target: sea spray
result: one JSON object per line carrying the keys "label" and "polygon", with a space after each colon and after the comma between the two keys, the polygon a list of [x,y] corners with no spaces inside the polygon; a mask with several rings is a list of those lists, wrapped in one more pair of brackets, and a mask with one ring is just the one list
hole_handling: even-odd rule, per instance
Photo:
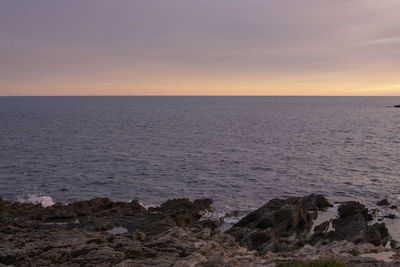
{"label": "sea spray", "polygon": [[27,194],[23,196],[19,196],[17,197],[17,201],[23,203],[31,203],[35,205],[40,204],[44,207],[48,207],[54,205],[55,203],[52,198],[51,196],[46,195],[43,193],[35,193],[31,194]]}

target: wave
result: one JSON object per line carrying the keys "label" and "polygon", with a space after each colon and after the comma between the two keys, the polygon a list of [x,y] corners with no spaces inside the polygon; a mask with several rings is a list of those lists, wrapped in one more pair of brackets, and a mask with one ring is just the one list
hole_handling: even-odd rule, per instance
{"label": "wave", "polygon": [[35,193],[31,194],[28,194],[23,196],[19,196],[17,197],[17,201],[21,203],[31,203],[35,205],[40,204],[44,207],[48,207],[54,205],[55,203],[52,198],[51,196],[46,195],[42,193]]}

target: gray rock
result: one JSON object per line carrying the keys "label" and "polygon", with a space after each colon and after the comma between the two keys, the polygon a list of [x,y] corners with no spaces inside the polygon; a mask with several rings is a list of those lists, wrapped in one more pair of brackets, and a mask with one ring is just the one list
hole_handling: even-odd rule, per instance
{"label": "gray rock", "polygon": [[312,199],[316,196],[309,196],[303,198],[273,199],[265,205],[241,219],[241,220],[225,233],[233,235],[236,241],[250,249],[255,249],[264,253],[268,251],[276,251],[280,249],[285,249],[288,247],[282,240],[287,239],[292,236],[296,236],[309,231],[312,225],[312,216],[308,210],[309,199]]}
{"label": "gray rock", "polygon": [[382,245],[385,246],[390,237],[388,230],[385,224],[386,223],[376,223],[371,226],[368,226],[368,241],[376,246]]}
{"label": "gray rock", "polygon": [[324,234],[328,231],[330,223],[330,221],[326,221],[322,223],[314,228],[314,233],[317,234]]}
{"label": "gray rock", "polygon": [[334,240],[345,240],[350,241],[354,243],[364,243],[368,241],[368,229],[366,221],[364,217],[359,213],[355,214],[334,220],[333,221],[333,226],[335,229]]}
{"label": "gray rock", "polygon": [[338,209],[338,212],[341,218],[345,218],[356,214],[361,214],[365,219],[366,220],[372,220],[372,217],[369,213],[368,215],[368,210],[365,206],[358,202],[354,201],[349,201],[341,204]]}
{"label": "gray rock", "polygon": [[379,201],[376,203],[378,206],[389,206],[390,204],[387,199],[383,199]]}
{"label": "gray rock", "polygon": [[399,249],[400,247],[400,243],[399,242],[395,240],[391,240],[390,243],[390,247],[393,249]]}

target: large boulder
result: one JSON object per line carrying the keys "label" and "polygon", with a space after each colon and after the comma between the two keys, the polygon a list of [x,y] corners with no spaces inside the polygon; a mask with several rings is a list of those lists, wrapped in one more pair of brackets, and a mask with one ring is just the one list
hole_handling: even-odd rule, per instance
{"label": "large boulder", "polygon": [[344,218],[340,218],[333,221],[333,227],[335,228],[335,232],[334,239],[339,240],[345,240],[350,241],[354,243],[364,243],[368,241],[368,227],[365,218],[359,213],[354,214]]}
{"label": "large boulder", "polygon": [[288,245],[284,244],[289,242],[290,237],[295,237],[302,233],[309,231],[312,225],[312,216],[308,210],[308,206],[307,197],[295,197],[287,199],[273,199],[263,206],[243,218],[225,233],[230,234],[242,245],[260,252],[264,253],[268,251],[276,251],[288,249]]}
{"label": "large boulder", "polygon": [[354,201],[348,201],[341,204],[338,209],[338,212],[341,218],[345,218],[356,214],[360,214],[367,220],[371,220],[372,218],[373,217],[369,214],[368,213],[368,209],[362,204],[358,202]]}
{"label": "large boulder", "polygon": [[391,238],[386,227],[385,223],[376,223],[372,225],[368,226],[367,220],[371,220],[371,216],[372,215],[368,214],[368,209],[363,205],[358,202],[353,201],[349,201],[344,203],[340,205],[338,211],[340,216],[341,217],[333,221],[333,227],[335,228],[335,232],[333,236],[335,240],[345,240],[350,241],[354,243],[365,243],[369,242],[377,246],[383,244],[381,245],[385,245]]}
{"label": "large boulder", "polygon": [[368,241],[376,246],[382,245],[385,246],[387,242],[391,239],[391,237],[385,224],[386,223],[376,223],[368,227]]}

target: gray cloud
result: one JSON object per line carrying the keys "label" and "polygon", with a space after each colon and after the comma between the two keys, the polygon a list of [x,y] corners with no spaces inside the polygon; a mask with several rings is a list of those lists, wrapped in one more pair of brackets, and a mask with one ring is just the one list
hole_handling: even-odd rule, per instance
{"label": "gray cloud", "polygon": [[[38,0],[5,0],[0,3],[0,58],[0,77],[3,82],[15,83],[22,80],[46,79],[50,76],[70,78],[85,75],[91,76],[120,69],[124,72],[152,69],[156,72],[166,70],[204,76],[218,73],[222,75],[279,73],[284,74],[320,73],[357,68],[372,68],[377,65],[384,71],[386,65],[391,68],[399,62],[400,14],[400,2],[396,0],[377,1],[373,0],[279,0],[252,0],[248,1],[228,0],[205,0],[199,1],[177,0],[165,1],[145,0],[139,1],[117,0],[70,0],[66,1]],[[3,87],[0,81],[0,94]]]}

